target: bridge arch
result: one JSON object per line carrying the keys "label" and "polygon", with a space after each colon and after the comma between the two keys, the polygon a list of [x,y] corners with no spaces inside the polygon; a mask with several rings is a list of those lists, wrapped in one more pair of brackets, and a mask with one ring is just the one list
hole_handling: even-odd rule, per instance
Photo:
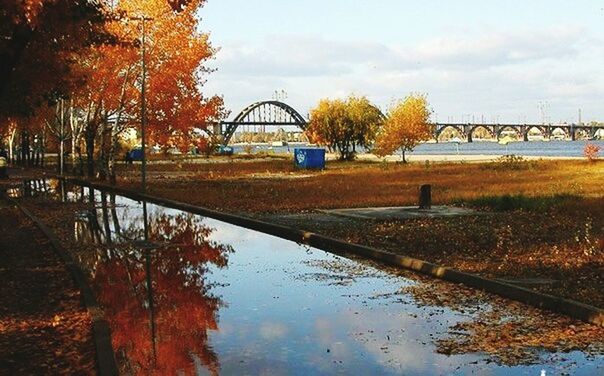
{"label": "bridge arch", "polygon": [[240,125],[265,126],[295,126],[305,131],[308,123],[301,114],[292,107],[285,103],[279,101],[271,100],[269,101],[261,101],[253,103],[245,108],[235,117],[233,121],[220,123],[225,127],[223,131],[224,139],[224,144],[228,143]]}
{"label": "bridge arch", "polygon": [[542,135],[544,137],[548,136],[548,132],[546,128],[542,126],[536,125],[531,125],[527,126],[525,131],[528,136],[528,133],[534,129],[538,130]]}
{"label": "bridge arch", "polygon": [[487,131],[491,136],[491,137],[495,138],[498,136],[492,126],[485,125],[481,124],[477,124],[470,128],[467,135],[469,139],[473,138],[473,133],[478,129],[483,129]]}
{"label": "bridge arch", "polygon": [[503,132],[507,130],[511,130],[515,132],[519,140],[523,140],[524,139],[524,135],[520,126],[510,125],[502,125],[498,130],[496,135],[498,140],[499,139],[500,139]]}
{"label": "bridge arch", "polygon": [[529,141],[529,135],[532,130],[536,130],[540,133],[542,138],[545,139],[550,137],[550,135],[549,131],[546,126],[534,125],[527,125],[524,130],[524,134],[523,135],[524,141]]}
{"label": "bridge arch", "polygon": [[435,139],[438,140],[442,133],[447,129],[451,129],[456,130],[459,134],[461,138],[465,138],[466,134],[464,130],[462,125],[450,124],[445,124],[441,126],[437,126],[435,132]]}
{"label": "bridge arch", "polygon": [[[553,136],[555,131],[559,130],[563,132],[567,138],[569,138],[573,137],[570,130],[568,128],[559,126],[552,126],[551,129],[550,136]],[[573,132],[574,134],[574,131]]]}

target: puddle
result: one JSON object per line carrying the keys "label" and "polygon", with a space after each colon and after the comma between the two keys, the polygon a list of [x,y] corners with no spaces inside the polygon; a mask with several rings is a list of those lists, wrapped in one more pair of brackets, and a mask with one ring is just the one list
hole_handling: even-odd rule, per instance
{"label": "puddle", "polygon": [[476,311],[459,312],[447,308],[420,304],[404,289],[420,283],[411,279],[392,275],[364,264],[296,243],[208,218],[156,205],[137,202],[123,197],[50,181],[32,188],[10,191],[13,197],[40,195],[59,201],[81,202],[83,208],[73,214],[73,239],[86,247],[79,260],[89,273],[111,326],[114,349],[123,374],[268,374],[272,375],[345,374],[491,374],[495,375],[557,373],[562,370],[585,375],[596,374],[604,365],[603,356],[589,358],[577,351],[561,355],[544,353],[539,363],[509,367],[492,363],[487,355],[479,353],[448,355],[437,353],[435,341],[447,337],[452,326],[476,318]]}

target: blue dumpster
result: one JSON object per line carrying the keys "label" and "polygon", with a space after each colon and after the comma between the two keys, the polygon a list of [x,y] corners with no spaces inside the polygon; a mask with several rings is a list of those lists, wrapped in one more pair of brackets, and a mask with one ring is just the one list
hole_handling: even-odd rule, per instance
{"label": "blue dumpster", "polygon": [[221,145],[217,147],[216,151],[218,155],[225,155],[229,156],[233,155],[234,151],[234,149],[230,146]]}
{"label": "blue dumpster", "polygon": [[143,157],[143,152],[142,148],[134,148],[128,152],[127,159],[129,159],[129,161],[142,161]]}
{"label": "blue dumpster", "polygon": [[325,149],[315,148],[294,148],[294,163],[295,167],[303,169],[325,169]]}

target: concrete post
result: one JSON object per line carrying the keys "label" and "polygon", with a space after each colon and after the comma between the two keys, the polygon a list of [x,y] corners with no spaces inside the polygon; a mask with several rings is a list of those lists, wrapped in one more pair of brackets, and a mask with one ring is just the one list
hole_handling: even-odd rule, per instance
{"label": "concrete post", "polygon": [[431,185],[423,185],[420,187],[419,208],[420,209],[431,209]]}

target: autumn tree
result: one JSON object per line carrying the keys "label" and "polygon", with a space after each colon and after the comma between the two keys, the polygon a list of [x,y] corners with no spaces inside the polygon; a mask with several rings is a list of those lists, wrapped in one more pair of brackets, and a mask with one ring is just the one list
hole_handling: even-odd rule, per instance
{"label": "autumn tree", "polygon": [[310,140],[315,143],[328,146],[331,150],[337,150],[340,156],[340,160],[354,160],[357,146],[368,147],[373,141],[379,128],[383,121],[383,115],[377,107],[370,103],[366,97],[351,96],[346,100],[334,99],[336,100],[322,99],[317,106],[311,110],[310,122],[306,132]]}
{"label": "autumn tree", "polygon": [[401,150],[402,160],[406,164],[405,152],[413,150],[417,144],[432,137],[432,128],[430,124],[429,119],[431,112],[425,95],[417,94],[411,94],[403,100],[394,103],[389,110],[384,126],[378,135],[375,146],[374,153],[379,156],[384,156],[389,155],[397,150]]}
{"label": "autumn tree", "polygon": [[73,73],[73,65],[77,63],[76,54],[82,49],[91,45],[111,41],[111,36],[105,30],[105,14],[99,2],[90,0],[1,0],[0,5],[0,126],[6,125],[8,116],[28,116],[38,107],[54,97],[58,93],[66,93],[82,79]]}
{"label": "autumn tree", "polygon": [[[177,1],[155,0],[124,0],[110,4],[108,12],[116,15],[106,28],[119,37],[120,43],[110,45],[94,46],[82,64],[91,80],[77,95],[84,114],[86,150],[89,176],[93,176],[97,159],[100,177],[115,181],[115,163],[119,138],[127,129],[138,128],[141,121],[141,96],[143,72],[141,52],[144,47],[147,133],[149,144],[157,143],[163,146],[179,146],[185,149],[193,145],[193,128],[206,128],[208,123],[219,120],[225,115],[222,98],[217,96],[204,96],[201,91],[207,73],[212,71],[202,65],[216,53],[208,40],[208,35],[199,31],[198,12],[204,0]],[[143,25],[145,39],[143,44]]]}

